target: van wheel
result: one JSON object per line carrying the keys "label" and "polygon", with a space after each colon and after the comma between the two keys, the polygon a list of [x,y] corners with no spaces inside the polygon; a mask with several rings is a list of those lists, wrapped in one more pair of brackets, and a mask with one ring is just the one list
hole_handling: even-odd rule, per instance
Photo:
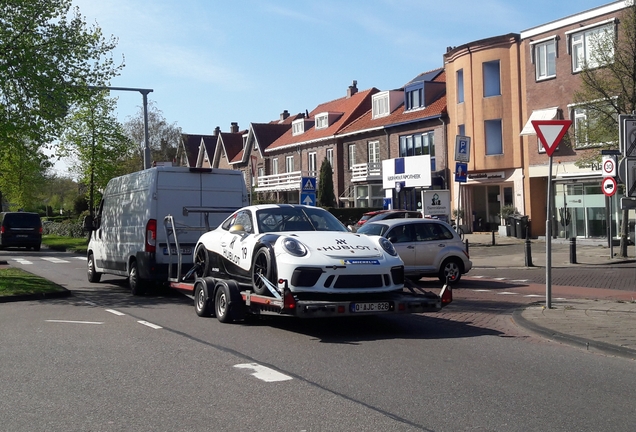
{"label": "van wheel", "polygon": [[88,281],[92,283],[96,283],[100,281],[101,277],[101,273],[98,273],[95,269],[94,255],[92,253],[88,255],[87,266],[87,275]]}
{"label": "van wheel", "polygon": [[142,280],[139,275],[138,268],[136,261],[132,261],[130,265],[128,281],[130,290],[132,295],[139,296],[145,294],[145,281]]}
{"label": "van wheel", "polygon": [[440,269],[438,277],[441,282],[445,284],[448,282],[448,284],[455,284],[459,282],[461,278],[462,272],[462,268],[461,264],[458,259],[448,258],[442,265]]}
{"label": "van wheel", "polygon": [[254,293],[261,295],[270,294],[270,292],[262,278],[264,278],[271,282],[273,278],[272,262],[269,251],[266,247],[261,247],[255,255],[252,267],[252,284]]}
{"label": "van wheel", "polygon": [[208,275],[210,266],[209,254],[205,246],[201,243],[196,247],[193,264],[199,267],[195,271],[195,275],[200,278],[206,277]]}
{"label": "van wheel", "polygon": [[39,244],[34,246],[33,247],[34,251],[40,251],[41,249],[41,245]]}

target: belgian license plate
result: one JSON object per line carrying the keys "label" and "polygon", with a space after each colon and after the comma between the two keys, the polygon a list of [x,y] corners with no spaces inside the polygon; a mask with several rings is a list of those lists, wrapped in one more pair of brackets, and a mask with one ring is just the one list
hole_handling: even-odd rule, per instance
{"label": "belgian license plate", "polygon": [[[191,255],[192,253],[192,248],[188,247],[182,247],[184,248],[180,248],[182,256],[183,255]],[[176,248],[172,247],[170,250],[171,255],[176,255],[177,253]],[[167,247],[163,249],[164,255],[168,255],[168,251]]]}
{"label": "belgian license plate", "polygon": [[29,236],[27,235],[16,235],[17,238],[26,238]]}
{"label": "belgian license plate", "polygon": [[390,306],[389,302],[365,302],[363,303],[352,303],[350,306],[350,312],[355,313],[362,313],[381,312],[385,312],[390,310]]}

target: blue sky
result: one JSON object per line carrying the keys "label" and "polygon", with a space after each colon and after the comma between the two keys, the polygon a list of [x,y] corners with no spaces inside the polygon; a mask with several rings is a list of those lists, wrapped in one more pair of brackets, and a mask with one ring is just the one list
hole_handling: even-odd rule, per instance
{"label": "blue sky", "polygon": [[[295,113],[311,110],[320,103],[345,96],[347,87],[356,79],[360,90],[375,87],[384,90],[398,88],[420,73],[443,66],[443,56],[446,48],[485,38],[523,30],[609,3],[601,0],[556,1],[552,0],[453,0],[445,1],[411,0],[325,0],[319,1],[251,0],[72,0],[89,24],[97,23],[106,34],[119,37],[116,58],[125,57],[126,68],[110,85],[116,86],[154,89],[148,96],[163,113],[168,122],[178,124],[186,134],[211,134],[216,126],[227,132],[231,122],[238,122],[240,129],[246,129],[250,122],[267,122],[278,118],[283,109]],[[124,121],[139,110],[143,99],[139,93],[118,92],[118,118]]]}

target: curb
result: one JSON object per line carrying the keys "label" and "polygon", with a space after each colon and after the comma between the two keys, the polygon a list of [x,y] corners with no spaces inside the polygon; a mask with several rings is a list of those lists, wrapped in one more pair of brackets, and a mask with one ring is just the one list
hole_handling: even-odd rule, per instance
{"label": "curb", "polygon": [[536,307],[541,303],[533,303],[525,307],[517,309],[513,312],[512,317],[514,323],[521,327],[542,337],[558,342],[567,344],[579,348],[587,350],[593,349],[606,354],[629,359],[636,360],[636,350],[587,339],[565,334],[554,330],[543,327],[528,320],[522,316],[523,311],[528,307]]}
{"label": "curb", "polygon": [[0,296],[0,303],[16,302],[20,301],[24,301],[41,300],[63,298],[68,297],[72,295],[71,291],[64,288],[62,290],[53,292],[41,293],[28,294],[9,296]]}

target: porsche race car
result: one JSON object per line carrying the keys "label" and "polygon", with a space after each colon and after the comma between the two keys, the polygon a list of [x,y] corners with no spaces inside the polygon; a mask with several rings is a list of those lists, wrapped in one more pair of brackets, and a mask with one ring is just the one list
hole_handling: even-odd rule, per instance
{"label": "porsche race car", "polygon": [[380,236],[366,236],[350,232],[337,218],[322,208],[309,206],[285,204],[269,204],[244,207],[236,211],[215,229],[202,235],[195,246],[194,261],[198,278],[211,277],[236,281],[241,287],[260,295],[276,295],[274,291],[281,292],[288,288],[292,293],[339,294],[359,294],[384,293],[403,290],[404,284],[404,265],[390,241]]}

